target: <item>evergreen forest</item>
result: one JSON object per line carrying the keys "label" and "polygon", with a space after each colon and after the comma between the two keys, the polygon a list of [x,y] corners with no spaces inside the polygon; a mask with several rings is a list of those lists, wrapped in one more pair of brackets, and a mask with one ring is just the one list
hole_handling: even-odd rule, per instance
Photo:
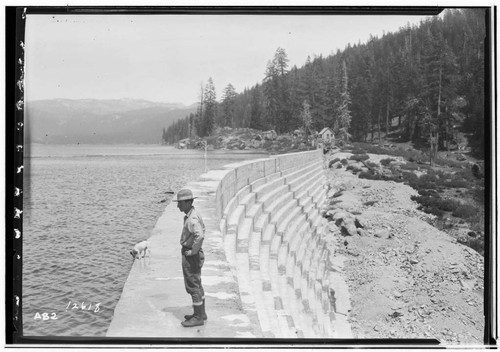
{"label": "evergreen forest", "polygon": [[221,99],[217,100],[215,85],[211,77],[201,86],[197,111],[174,123],[163,131],[163,142],[172,144],[186,138],[211,136],[217,127],[246,128],[261,130],[275,130],[279,135],[301,129],[311,133],[330,126],[338,139],[349,141],[371,141],[382,133],[399,142],[411,142],[415,147],[433,151],[457,148],[457,133],[465,135],[472,153],[478,157],[484,157],[485,127],[489,114],[486,97],[488,60],[487,10],[478,8],[446,10],[444,14],[412,26],[408,25],[397,32],[385,34],[382,38],[372,37],[367,43],[350,44],[343,50],[328,56],[309,57],[302,67],[290,67],[285,48],[279,48],[263,68],[265,76],[262,82],[240,93],[230,84],[224,88]]}

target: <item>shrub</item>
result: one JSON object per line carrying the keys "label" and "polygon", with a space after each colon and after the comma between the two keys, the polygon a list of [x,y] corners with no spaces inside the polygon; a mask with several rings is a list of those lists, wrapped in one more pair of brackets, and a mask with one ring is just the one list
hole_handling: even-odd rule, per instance
{"label": "shrub", "polygon": [[348,164],[348,160],[344,158],[343,160],[342,158],[341,162],[340,160],[341,164],[346,165]]}
{"label": "shrub", "polygon": [[374,174],[370,172],[366,172],[362,171],[358,176],[359,178],[373,180],[381,180],[381,176],[378,174]]}
{"label": "shrub", "polygon": [[476,179],[472,173],[472,171],[468,169],[463,169],[459,171],[458,171],[453,175],[453,179],[460,180],[464,180],[469,182],[469,184],[472,183],[476,184],[478,180]]}
{"label": "shrub", "polygon": [[417,164],[412,162],[408,162],[401,165],[401,169],[404,170],[413,171],[421,169],[419,168],[421,167]]}
{"label": "shrub", "polygon": [[268,149],[272,147],[273,143],[271,140],[265,140],[262,146],[264,149]]}
{"label": "shrub", "polygon": [[428,168],[427,171],[427,175],[435,180],[440,179],[445,179],[450,175],[440,170],[437,170],[432,168]]}
{"label": "shrub", "polygon": [[443,211],[434,206],[425,206],[421,205],[416,209],[418,209],[425,212],[425,213],[432,214],[438,217],[442,217],[444,213]]}
{"label": "shrub", "polygon": [[444,186],[452,188],[466,188],[470,185],[469,184],[466,180],[462,180],[451,178],[453,179],[445,181]]}
{"label": "shrub", "polygon": [[432,206],[428,208],[427,212],[432,214],[436,216],[441,218],[444,214],[444,212],[440,209],[436,207]]}
{"label": "shrub", "polygon": [[364,161],[370,158],[369,157],[367,154],[355,154],[350,157],[350,160],[354,160],[360,162],[360,161]]}
{"label": "shrub", "polygon": [[468,189],[468,194],[476,201],[479,203],[484,204],[485,202],[485,192],[483,187],[475,187],[469,190]]}
{"label": "shrub", "polygon": [[341,160],[338,158],[336,158],[332,160],[329,162],[329,168],[330,168],[336,163]]}
{"label": "shrub", "polygon": [[479,212],[478,208],[472,205],[468,204],[464,204],[459,206],[453,211],[452,215],[459,218],[465,219],[469,219],[478,216]]}
{"label": "shrub", "polygon": [[403,157],[408,160],[412,159],[413,160],[428,160],[428,156],[420,151],[412,149],[408,150],[400,147],[396,149],[386,148],[380,146],[361,142],[357,142],[352,144],[356,150],[363,151],[364,153],[379,154],[387,154],[393,156],[398,156]]}
{"label": "shrub", "polygon": [[434,197],[428,196],[411,196],[411,200],[412,200],[419,203],[420,204],[425,207],[431,206],[431,205],[436,202],[433,201]]}
{"label": "shrub", "polygon": [[479,253],[479,254],[484,255],[484,240],[480,238],[473,238],[468,240],[466,244],[466,245]]}
{"label": "shrub", "polygon": [[451,199],[440,199],[437,206],[440,209],[444,211],[451,212],[455,211],[457,208],[461,206],[461,203],[458,201]]}
{"label": "shrub", "polygon": [[418,182],[418,176],[412,172],[410,172],[402,171],[402,175],[404,182],[408,183],[410,185],[413,183]]}
{"label": "shrub", "polygon": [[462,163],[451,159],[445,158],[437,158],[435,162],[436,162],[437,165],[443,166],[447,166],[453,168],[461,168],[462,164]]}
{"label": "shrub", "polygon": [[423,174],[425,175],[420,176],[414,184],[409,185],[418,190],[421,189],[437,189],[436,178],[430,175]]}
{"label": "shrub", "polygon": [[358,147],[354,147],[351,151],[352,154],[357,154],[357,155],[361,154],[365,154],[367,152],[363,149]]}
{"label": "shrub", "polygon": [[461,203],[452,199],[442,199],[437,193],[431,194],[430,192],[429,195],[412,196],[411,199],[417,202],[422,205],[425,211],[429,210],[434,214],[440,216],[445,212],[454,212],[457,208],[461,206]]}
{"label": "shrub", "polygon": [[438,208],[434,206],[431,206],[423,210],[427,213],[428,213],[432,214],[438,217],[442,217],[444,214],[444,212]]}
{"label": "shrub", "polygon": [[392,162],[397,160],[391,158],[388,158],[380,160],[380,162],[383,166],[387,166]]}
{"label": "shrub", "polygon": [[384,148],[377,145],[373,145],[368,143],[356,143],[354,144],[357,148],[362,149],[363,149],[365,153],[380,154],[388,154],[389,152],[388,150]]}
{"label": "shrub", "polygon": [[357,176],[360,178],[367,179],[371,179],[369,178],[373,175],[369,172],[363,171]]}
{"label": "shrub", "polygon": [[374,162],[368,161],[366,163],[369,167],[376,168],[378,167],[378,164]]}
{"label": "shrub", "polygon": [[418,190],[419,195],[424,196],[428,196],[426,197],[433,196],[438,196],[437,192],[434,190],[420,189],[422,190]]}
{"label": "shrub", "polygon": [[427,156],[423,153],[417,150],[411,149],[412,150],[408,150],[401,148],[399,148],[394,151],[390,155],[396,156],[400,156],[410,161],[420,161],[427,160]]}

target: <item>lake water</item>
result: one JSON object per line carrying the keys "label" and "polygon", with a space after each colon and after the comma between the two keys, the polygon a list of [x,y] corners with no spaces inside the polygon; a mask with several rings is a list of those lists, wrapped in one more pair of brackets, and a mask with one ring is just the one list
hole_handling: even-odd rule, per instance
{"label": "lake water", "polygon": [[207,170],[218,169],[229,163],[268,156],[264,154],[213,151],[209,152],[206,166],[203,152],[194,150],[179,150],[172,147],[148,145],[70,145],[66,146],[30,145],[25,154],[24,183],[23,242],[23,327],[25,336],[104,336],[112,318],[113,313],[134,260],[129,253],[134,244],[148,238],[157,220],[169,203],[167,191],[177,192],[187,183],[196,179]]}

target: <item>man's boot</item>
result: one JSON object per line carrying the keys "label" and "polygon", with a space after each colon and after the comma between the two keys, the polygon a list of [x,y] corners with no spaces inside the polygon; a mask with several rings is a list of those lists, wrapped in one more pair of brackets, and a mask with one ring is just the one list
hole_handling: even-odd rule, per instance
{"label": "man's boot", "polygon": [[192,327],[204,325],[204,322],[202,318],[202,307],[201,305],[197,306],[195,305],[193,306],[194,310],[194,314],[192,318],[188,320],[183,321],[181,324],[185,327]]}
{"label": "man's boot", "polygon": [[[203,320],[207,320],[207,317],[205,309],[205,298],[204,300],[203,298],[201,308],[202,306],[201,313],[202,313],[201,318],[202,316]],[[185,320],[189,320],[196,314],[192,313],[194,314],[184,316]]]}

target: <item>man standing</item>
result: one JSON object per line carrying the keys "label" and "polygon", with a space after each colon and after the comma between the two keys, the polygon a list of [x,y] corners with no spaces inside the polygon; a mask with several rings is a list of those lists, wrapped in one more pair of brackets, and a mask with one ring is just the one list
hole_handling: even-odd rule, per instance
{"label": "man standing", "polygon": [[195,198],[191,190],[187,189],[181,189],[177,195],[177,206],[181,212],[185,213],[184,222],[180,242],[182,248],[181,252],[182,256],[182,266],[185,286],[187,293],[191,295],[193,304],[194,313],[191,315],[184,315],[185,320],[181,324],[185,327],[191,327],[203,325],[207,318],[205,310],[205,302],[204,291],[201,281],[201,271],[204,261],[204,254],[202,248],[202,244],[204,239],[205,227],[202,217],[192,205]]}

